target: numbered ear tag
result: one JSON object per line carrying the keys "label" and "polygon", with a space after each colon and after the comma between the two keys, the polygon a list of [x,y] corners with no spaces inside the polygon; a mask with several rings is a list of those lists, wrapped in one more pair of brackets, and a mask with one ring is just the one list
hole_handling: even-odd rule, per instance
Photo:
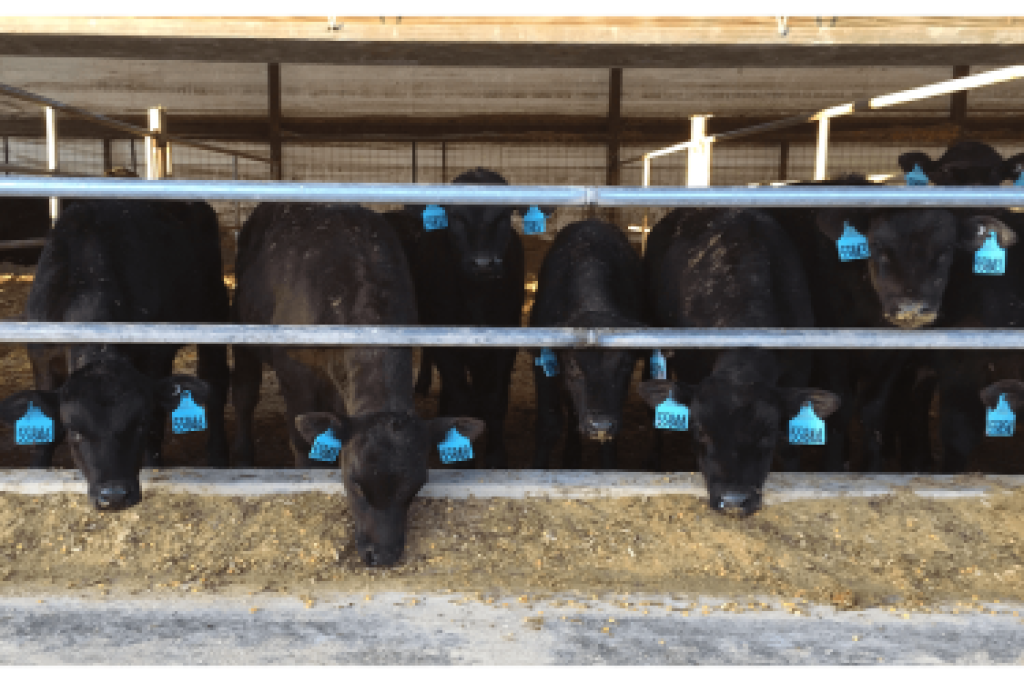
{"label": "numbered ear tag", "polygon": [[660,350],[656,349],[652,352],[650,360],[650,367],[651,379],[659,380],[663,380],[667,379],[667,365],[665,357]]}
{"label": "numbered ear tag", "polygon": [[844,221],[844,231],[841,237],[836,241],[840,260],[844,262],[869,258],[870,254],[869,246],[866,237],[859,232],[855,227],[851,226],[848,222]]}
{"label": "numbered ear tag", "polygon": [[925,186],[929,184],[929,178],[922,170],[918,164],[915,164],[914,169],[909,173],[905,174],[905,181],[907,186]]}
{"label": "numbered ear tag", "polygon": [[813,445],[824,445],[826,441],[824,421],[817,417],[810,402],[805,402],[797,416],[789,421],[789,440],[790,444]]}
{"label": "numbered ear tag", "polygon": [[656,407],[654,425],[656,429],[665,429],[679,431],[688,431],[689,409],[684,405],[675,401],[670,397]]}
{"label": "numbered ear tag", "polygon": [[975,252],[974,267],[974,274],[999,275],[1003,275],[1005,271],[1006,259],[1005,254],[1005,250],[999,246],[995,231],[989,233],[989,236],[981,247]]}
{"label": "numbered ear tag", "polygon": [[53,420],[48,417],[30,402],[26,414],[15,422],[15,435],[16,443],[22,445],[51,443],[55,440]]}
{"label": "numbered ear tag", "polygon": [[191,396],[191,392],[186,390],[182,392],[179,405],[172,413],[172,431],[176,434],[191,432],[202,431],[206,429],[206,419],[203,407],[195,403]]}
{"label": "numbered ear tag", "polygon": [[1014,181],[1013,186],[1024,186],[1024,169],[1019,172],[1018,178]]}
{"label": "numbered ear tag", "polygon": [[1014,435],[1015,425],[1015,416],[1011,408],[1007,402],[1005,394],[1000,394],[996,408],[987,408],[986,421],[986,435],[990,437],[1008,437]]}
{"label": "numbered ear tag", "polygon": [[329,428],[317,436],[312,445],[309,455],[309,459],[325,462],[336,462],[340,454],[342,446],[341,441],[334,437],[332,428]]}
{"label": "numbered ear tag", "polygon": [[551,349],[544,348],[535,360],[535,365],[541,367],[545,376],[549,377],[553,377],[559,374],[559,370],[557,357]]}
{"label": "numbered ear tag", "polygon": [[529,208],[523,220],[523,234],[533,234],[544,233],[546,229],[546,217],[542,211],[536,205]]}
{"label": "numbered ear tag", "polygon": [[446,464],[455,462],[471,460],[474,456],[470,440],[464,436],[453,426],[446,435],[444,440],[438,445],[441,461]]}
{"label": "numbered ear tag", "polygon": [[446,228],[448,224],[445,210],[440,205],[428,205],[424,210],[422,214],[423,218],[423,222],[425,230],[430,231]]}

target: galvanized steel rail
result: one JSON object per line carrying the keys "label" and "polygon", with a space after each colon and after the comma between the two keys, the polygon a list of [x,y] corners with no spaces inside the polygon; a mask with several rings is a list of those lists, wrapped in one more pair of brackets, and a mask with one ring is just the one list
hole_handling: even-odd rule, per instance
{"label": "galvanized steel rail", "polygon": [[191,200],[339,203],[482,204],[619,207],[623,206],[764,207],[1001,207],[1024,206],[1024,186],[981,187],[883,186],[845,187],[838,186],[736,187],[691,188],[679,187],[558,186],[529,186],[386,183],[309,183],[266,181],[148,180],[125,178],[0,177],[0,196]]}
{"label": "galvanized steel rail", "polygon": [[538,328],[394,326],[173,324],[49,322],[0,322],[0,341],[11,343],[214,344],[267,344],[293,346],[480,346],[538,348],[719,348],[747,347],[813,349],[987,349],[1024,350],[1024,330],[981,329],[906,331],[891,329],[788,329],[766,328],[704,329],[648,328]]}

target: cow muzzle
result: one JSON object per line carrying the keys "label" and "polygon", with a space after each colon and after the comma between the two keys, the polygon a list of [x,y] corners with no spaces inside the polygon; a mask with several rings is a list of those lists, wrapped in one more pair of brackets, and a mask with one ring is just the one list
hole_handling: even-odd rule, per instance
{"label": "cow muzzle", "polygon": [[596,413],[587,413],[583,420],[583,434],[586,438],[603,442],[609,441],[613,439],[617,433],[618,427],[618,421],[610,416]]}
{"label": "cow muzzle", "polygon": [[892,311],[886,313],[886,319],[895,326],[904,329],[915,329],[931,325],[937,317],[937,310],[920,300],[905,300],[899,302]]}
{"label": "cow muzzle", "polygon": [[741,490],[729,489],[719,494],[712,495],[709,501],[711,509],[721,513],[736,513],[742,516],[751,514],[759,510],[761,505],[761,495],[759,491],[753,490]]}
{"label": "cow muzzle", "polygon": [[140,501],[141,496],[136,486],[121,482],[102,483],[93,498],[94,507],[100,511],[120,511],[135,505]]}
{"label": "cow muzzle", "polygon": [[468,275],[473,278],[479,280],[492,280],[501,278],[504,274],[503,259],[497,256],[477,255],[467,259],[466,264],[466,270]]}

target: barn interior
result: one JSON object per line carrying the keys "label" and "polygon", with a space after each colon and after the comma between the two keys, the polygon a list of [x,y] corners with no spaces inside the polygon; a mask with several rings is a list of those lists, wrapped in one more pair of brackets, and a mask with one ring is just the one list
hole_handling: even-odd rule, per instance
{"label": "barn interior", "polygon": [[[642,154],[690,139],[694,117],[704,117],[710,135],[810,114],[829,107],[1021,63],[1024,19],[1010,17],[510,18],[351,17],[10,18],[0,24],[0,83],[143,129],[150,125],[150,108],[163,107],[162,132],[175,136],[167,177],[206,180],[447,183],[465,170],[481,166],[500,172],[511,185],[642,185]],[[831,120],[826,175],[857,172],[902,185],[897,158],[903,151],[922,150],[935,157],[960,138],[985,141],[1006,157],[1024,151],[1024,82],[1016,80]],[[32,172],[97,176],[120,166],[146,177],[146,140],[96,120],[59,110],[55,119],[56,158],[48,154],[45,108],[9,93],[0,95],[3,171],[9,175]],[[710,186],[764,184],[814,178],[820,126],[808,121],[714,144],[710,168]],[[592,210],[563,206],[549,221],[546,234],[523,236],[527,252],[527,314],[541,261],[555,232],[573,221],[596,215],[628,231],[640,250],[643,208]],[[533,447],[533,386],[528,353],[519,353],[506,432],[513,467],[528,467]],[[290,466],[281,400],[272,372],[266,374],[258,417],[258,467]],[[0,306],[6,319],[19,315],[32,282],[33,266],[18,260],[25,250],[0,249]],[[624,469],[644,469],[651,436],[649,416],[634,391],[627,406],[618,464]],[[232,282],[235,238],[254,204],[211,201],[219,216],[226,277]],[[993,473],[1024,473],[1012,441],[987,440],[975,455],[970,470]],[[4,394],[32,386],[32,377],[23,345],[3,344],[0,359]],[[650,185],[687,185],[688,154],[662,156],[651,163]],[[166,458],[171,465],[202,465],[202,435],[168,436]],[[697,471],[683,435],[672,434],[667,469]],[[0,467],[25,466],[29,456],[1,428]],[[418,405],[426,417],[437,412],[437,376],[431,394]],[[194,349],[179,354],[179,369],[194,370]],[[803,468],[814,471],[820,452],[808,446]],[[645,219],[652,225],[668,210],[651,208]],[[72,468],[69,454],[61,449],[55,464]],[[585,465],[597,466],[596,452],[586,449]]]}

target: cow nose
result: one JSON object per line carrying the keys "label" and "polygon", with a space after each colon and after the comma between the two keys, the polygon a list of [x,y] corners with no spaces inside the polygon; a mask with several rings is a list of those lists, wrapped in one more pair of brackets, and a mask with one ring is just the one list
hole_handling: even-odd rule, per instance
{"label": "cow nose", "polygon": [[937,312],[925,302],[917,299],[905,299],[898,302],[895,312],[890,317],[891,321],[898,326],[908,328],[915,328],[925,326],[934,322],[937,316]]}
{"label": "cow nose", "polygon": [[128,497],[128,491],[123,485],[113,485],[101,488],[97,496],[96,501],[98,508],[102,510],[120,509],[124,504]]}
{"label": "cow nose", "polygon": [[585,430],[588,437],[603,441],[611,438],[617,429],[617,420],[610,416],[598,413],[588,412],[585,417],[584,422]]}
{"label": "cow nose", "polygon": [[750,498],[750,494],[741,492],[731,491],[723,494],[719,501],[719,508],[723,510],[732,509],[741,509],[747,503]]}
{"label": "cow nose", "polygon": [[471,269],[474,274],[481,277],[497,277],[501,275],[503,259],[484,256],[478,256],[470,259]]}

